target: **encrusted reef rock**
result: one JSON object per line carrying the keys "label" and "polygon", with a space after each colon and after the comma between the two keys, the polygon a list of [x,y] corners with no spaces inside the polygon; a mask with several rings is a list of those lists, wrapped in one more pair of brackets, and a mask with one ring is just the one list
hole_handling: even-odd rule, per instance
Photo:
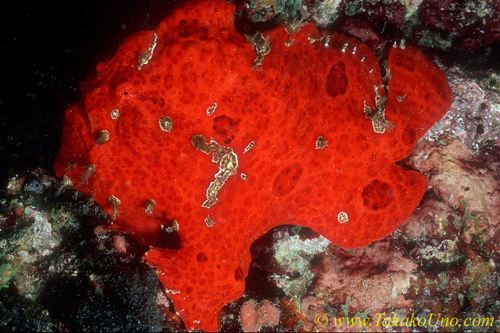
{"label": "encrusted reef rock", "polygon": [[161,287],[155,272],[138,260],[143,250],[129,237],[103,226],[108,223],[107,216],[92,199],[81,194],[39,168],[22,176],[10,179],[8,187],[0,191],[0,331],[159,331],[182,327],[175,315],[165,317],[165,310],[172,306]]}

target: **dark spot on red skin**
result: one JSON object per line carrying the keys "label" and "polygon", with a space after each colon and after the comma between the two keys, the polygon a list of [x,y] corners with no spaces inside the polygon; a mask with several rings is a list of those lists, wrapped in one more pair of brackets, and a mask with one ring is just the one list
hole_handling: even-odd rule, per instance
{"label": "dark spot on red skin", "polygon": [[339,95],[344,95],[346,91],[348,83],[347,77],[345,73],[345,64],[342,62],[338,62],[336,65],[332,66],[329,73],[327,77],[327,81],[326,85],[327,91],[330,96],[335,97]]}
{"label": "dark spot on red skin", "polygon": [[198,37],[201,41],[206,40],[208,36],[207,37],[208,33],[208,29],[204,27],[203,26],[200,30],[200,32],[198,36]]}
{"label": "dark spot on red skin", "polygon": [[198,253],[196,257],[197,261],[201,263],[206,262],[208,261],[208,257],[207,256],[204,252],[199,252],[201,253]]}
{"label": "dark spot on red skin", "polygon": [[190,32],[185,30],[180,30],[179,32],[179,36],[182,37],[188,37],[190,36]]}
{"label": "dark spot on red skin", "polygon": [[230,144],[238,133],[241,120],[241,118],[233,119],[226,115],[222,115],[214,118],[214,123],[213,128],[217,135],[218,134],[224,143],[225,144]]}
{"label": "dark spot on red skin", "polygon": [[393,201],[395,197],[393,189],[389,185],[388,183],[375,179],[372,183],[366,186],[362,191],[363,205],[368,207],[375,211],[386,207]]}
{"label": "dark spot on red skin", "polygon": [[236,269],[234,273],[235,275],[235,280],[240,281],[244,279],[243,271],[242,271],[241,267],[238,267],[238,269]]}
{"label": "dark spot on red skin", "polygon": [[291,192],[295,187],[301,176],[303,172],[303,168],[298,164],[296,164],[281,171],[279,175],[275,178],[273,189],[274,194],[278,196],[283,196]]}
{"label": "dark spot on red skin", "polygon": [[402,138],[404,143],[409,145],[413,144],[416,140],[416,134],[413,128],[407,126],[402,134]]}

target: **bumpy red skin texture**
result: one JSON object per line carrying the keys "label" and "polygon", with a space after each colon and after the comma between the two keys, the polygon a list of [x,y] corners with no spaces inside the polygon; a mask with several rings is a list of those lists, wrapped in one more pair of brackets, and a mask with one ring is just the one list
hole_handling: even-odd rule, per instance
{"label": "bumpy red skin texture", "polygon": [[[153,248],[143,258],[156,268],[178,311],[190,329],[216,330],[218,309],[242,295],[250,261],[250,245],[255,239],[277,225],[294,224],[312,228],[339,246],[350,249],[364,246],[389,234],[408,217],[418,204],[427,187],[427,178],[420,173],[399,167],[394,163],[409,154],[417,140],[447,111],[451,101],[451,93],[442,72],[414,47],[393,48],[387,61],[390,73],[385,116],[395,126],[382,134],[373,132],[371,120],[365,117],[365,106],[375,109],[376,89],[384,96],[378,61],[367,46],[353,38],[319,31],[310,23],[291,36],[281,27],[267,33],[271,49],[257,69],[251,69],[256,53],[249,42],[233,26],[233,6],[221,1],[189,2],[178,9],[155,29],[158,39],[151,60],[138,70],[138,58],[150,45],[153,31],[142,31],[125,40],[111,60],[98,65],[97,71],[82,83],[83,101],[70,106],[66,113],[62,146],[54,166],[58,176],[69,176],[74,187],[92,196],[113,219],[115,226],[127,231],[144,244],[156,244],[160,225],[168,219],[178,221],[182,248],[174,250]],[[198,134],[231,148],[238,157],[237,174],[230,176],[217,195],[217,202],[210,208],[202,207],[209,186],[218,170],[210,155],[194,149],[190,139]],[[166,116],[173,120],[172,132],[161,131],[157,120]],[[101,145],[95,141],[101,130],[110,132],[109,140]],[[112,194],[122,202],[116,212],[107,200]],[[328,146],[317,151],[315,144],[320,135],[327,140]],[[146,211],[147,199],[153,199],[157,204],[151,214]],[[345,211],[350,221],[340,224],[337,215]],[[217,103],[215,113],[208,117],[206,109]],[[111,119],[110,112],[119,109],[118,119]],[[216,223],[208,228],[205,220],[209,216]],[[256,148],[244,152],[251,140]],[[327,36],[329,40],[327,47],[319,39]]]}

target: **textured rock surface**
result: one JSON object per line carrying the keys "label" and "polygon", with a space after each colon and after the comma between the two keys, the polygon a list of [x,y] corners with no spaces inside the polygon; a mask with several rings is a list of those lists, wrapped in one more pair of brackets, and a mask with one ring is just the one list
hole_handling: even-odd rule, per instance
{"label": "textured rock surface", "polygon": [[[138,259],[144,251],[129,237],[103,227],[108,221],[106,215],[93,200],[66,186],[59,186],[57,179],[38,169],[23,176],[10,179],[8,187],[0,191],[0,331],[103,331],[112,332],[135,331],[158,331],[171,329],[169,322],[181,328],[175,315],[165,318],[164,312],[173,305],[167,299],[155,272]],[[120,236],[127,244],[127,254],[116,250],[113,239]]]}

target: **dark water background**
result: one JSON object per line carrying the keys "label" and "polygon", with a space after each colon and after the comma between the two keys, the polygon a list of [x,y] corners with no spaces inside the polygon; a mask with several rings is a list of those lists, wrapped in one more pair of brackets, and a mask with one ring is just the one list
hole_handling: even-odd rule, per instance
{"label": "dark water background", "polygon": [[2,1],[0,5],[0,24],[1,28],[0,51],[0,188],[5,189],[8,179],[31,168],[42,167],[51,173],[53,161],[59,148],[64,110],[81,95],[78,86],[86,76],[94,70],[97,63],[111,56],[123,39],[137,31],[154,28],[175,6],[184,1],[160,0],[132,1],[128,0],[88,1],[71,1],[55,0],[35,1]]}

